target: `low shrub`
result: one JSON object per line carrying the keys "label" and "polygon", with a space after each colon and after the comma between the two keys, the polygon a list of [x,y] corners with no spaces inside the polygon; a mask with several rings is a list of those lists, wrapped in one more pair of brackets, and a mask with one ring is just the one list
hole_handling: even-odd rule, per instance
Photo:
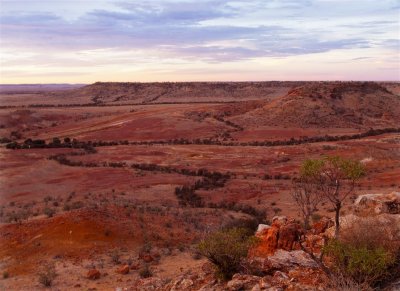
{"label": "low shrub", "polygon": [[246,258],[250,247],[256,242],[255,238],[251,236],[248,229],[238,228],[233,228],[229,229],[225,229],[211,234],[209,236],[199,243],[198,248],[199,253],[206,257],[211,263],[213,263],[216,269],[216,275],[221,278],[226,280],[231,278],[233,275],[241,270],[241,263],[244,258]]}
{"label": "low shrub", "polygon": [[367,284],[360,284],[349,278],[339,274],[333,274],[329,279],[327,286],[327,291],[361,291],[359,290],[366,291],[372,291],[373,289]]}
{"label": "low shrub", "polygon": [[53,282],[57,275],[55,269],[55,265],[53,264],[46,264],[39,273],[39,277],[38,279],[41,284],[46,287],[48,287],[52,286]]}
{"label": "low shrub", "polygon": [[339,274],[351,279],[360,284],[367,284],[372,286],[388,275],[388,270],[395,262],[395,256],[384,248],[383,247],[369,248],[366,246],[359,246],[337,240],[331,240],[324,248],[324,252],[332,259],[334,271]]}
{"label": "low shrub", "polygon": [[153,274],[148,265],[146,265],[140,269],[139,272],[139,276],[142,278],[147,278],[152,277]]}

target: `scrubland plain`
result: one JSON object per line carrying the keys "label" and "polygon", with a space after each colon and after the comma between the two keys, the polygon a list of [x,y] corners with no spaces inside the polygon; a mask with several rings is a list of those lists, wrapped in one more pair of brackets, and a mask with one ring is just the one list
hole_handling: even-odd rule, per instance
{"label": "scrubland plain", "polygon": [[[356,159],[365,165],[368,174],[359,181],[354,195],[346,201],[343,214],[359,194],[400,192],[400,85],[396,83],[352,82],[250,82],[242,83],[99,83],[71,87],[3,87],[0,96],[0,174],[0,269],[5,279],[0,282],[0,286],[6,290],[35,290],[43,287],[38,280],[38,268],[53,263],[57,274],[52,284],[56,290],[112,290],[116,288],[135,288],[136,279],[152,275],[166,280],[201,269],[205,259],[198,256],[193,246],[206,234],[223,226],[249,221],[254,224],[267,223],[276,215],[298,217],[298,210],[291,197],[292,179],[298,176],[300,166],[306,158],[318,158],[327,155]],[[322,216],[333,217],[332,209],[328,203],[317,209],[316,221]],[[92,268],[100,271],[98,280],[87,279],[86,274]],[[129,275],[121,274],[120,265],[129,265]]]}

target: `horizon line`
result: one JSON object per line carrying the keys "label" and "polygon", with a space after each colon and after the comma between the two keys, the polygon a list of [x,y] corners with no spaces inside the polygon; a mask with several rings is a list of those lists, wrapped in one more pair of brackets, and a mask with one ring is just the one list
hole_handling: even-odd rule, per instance
{"label": "horizon line", "polygon": [[332,82],[366,82],[389,83],[400,83],[400,79],[398,80],[374,80],[370,79],[366,80],[330,80],[325,80],[248,80],[222,81],[224,80],[216,81],[204,81],[200,80],[194,81],[97,81],[90,83],[67,83],[69,82],[61,83],[0,83],[0,86],[10,86],[15,85],[24,86],[47,85],[92,85],[98,83],[140,83],[144,84],[159,83],[251,83],[274,82]]}

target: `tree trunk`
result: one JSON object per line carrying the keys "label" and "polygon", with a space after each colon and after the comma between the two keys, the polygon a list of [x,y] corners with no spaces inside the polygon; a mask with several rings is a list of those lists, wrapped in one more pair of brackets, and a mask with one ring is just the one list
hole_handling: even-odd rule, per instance
{"label": "tree trunk", "polygon": [[342,208],[341,202],[337,202],[335,206],[335,238],[337,239],[339,238],[340,222],[340,214],[341,206]]}
{"label": "tree trunk", "polygon": [[310,215],[308,214],[306,214],[304,218],[304,226],[307,231],[310,227]]}

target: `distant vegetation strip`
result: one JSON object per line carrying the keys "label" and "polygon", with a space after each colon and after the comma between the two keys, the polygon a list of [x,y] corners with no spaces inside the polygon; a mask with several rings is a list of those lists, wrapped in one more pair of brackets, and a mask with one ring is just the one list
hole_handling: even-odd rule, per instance
{"label": "distant vegetation strip", "polygon": [[241,142],[225,142],[218,140],[208,138],[204,139],[198,139],[190,140],[185,138],[161,141],[142,141],[130,142],[126,140],[124,141],[79,141],[75,139],[65,138],[63,142],[58,138],[53,138],[53,140],[47,144],[45,140],[33,140],[29,138],[22,143],[18,143],[7,138],[1,138],[0,143],[7,143],[6,148],[11,149],[49,148],[89,148],[107,146],[130,145],[207,145],[230,146],[262,146],[266,147],[298,145],[302,144],[322,142],[342,141],[347,140],[359,139],[372,136],[376,136],[387,133],[400,133],[400,128],[384,128],[382,129],[371,129],[365,132],[351,135],[347,135],[329,136],[330,135],[309,137],[305,136],[298,139],[292,138],[289,140],[263,141]]}
{"label": "distant vegetation strip", "polygon": [[187,102],[161,102],[151,103],[147,102],[139,103],[114,104],[110,103],[95,103],[73,104],[41,104],[19,105],[4,105],[0,106],[0,109],[26,108],[54,108],[77,107],[109,107],[132,106],[164,105],[195,104],[225,104],[236,103],[237,101],[189,101]]}

